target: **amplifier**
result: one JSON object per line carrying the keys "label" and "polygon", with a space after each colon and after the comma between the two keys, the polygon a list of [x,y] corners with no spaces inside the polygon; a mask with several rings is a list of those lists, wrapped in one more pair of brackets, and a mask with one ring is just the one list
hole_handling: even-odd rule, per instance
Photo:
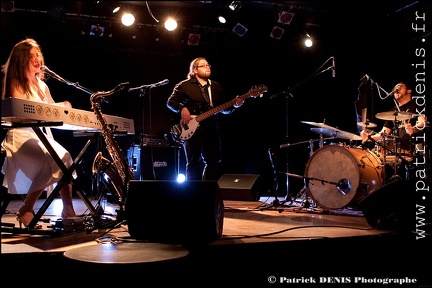
{"label": "amplifier", "polygon": [[150,146],[132,145],[127,152],[127,156],[129,164],[133,171],[136,180],[174,180],[177,178],[178,170],[178,155],[179,147],[175,146]]}

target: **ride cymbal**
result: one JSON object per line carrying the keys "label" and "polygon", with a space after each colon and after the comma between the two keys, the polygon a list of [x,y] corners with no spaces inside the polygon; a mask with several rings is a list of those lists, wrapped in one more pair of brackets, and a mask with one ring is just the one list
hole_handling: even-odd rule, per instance
{"label": "ride cymbal", "polygon": [[405,120],[409,119],[414,118],[414,113],[401,111],[390,111],[388,112],[381,112],[376,114],[375,117],[382,120],[391,120],[389,121],[396,120]]}

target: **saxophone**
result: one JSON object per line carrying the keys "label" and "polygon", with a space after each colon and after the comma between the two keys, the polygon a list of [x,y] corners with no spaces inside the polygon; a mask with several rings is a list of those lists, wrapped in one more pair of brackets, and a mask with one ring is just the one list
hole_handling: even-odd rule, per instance
{"label": "saxophone", "polygon": [[95,174],[99,173],[103,182],[113,195],[117,197],[118,204],[122,204],[126,196],[127,186],[130,180],[134,179],[134,175],[131,168],[123,155],[123,152],[114,138],[113,131],[115,127],[110,127],[107,123],[105,118],[102,113],[100,104],[104,97],[114,94],[114,93],[123,89],[125,84],[121,84],[112,90],[107,92],[97,92],[92,94],[90,98],[92,109],[101,125],[101,133],[105,142],[107,150],[112,159],[110,160],[104,157],[101,152],[98,152],[93,162],[92,170],[94,175]]}

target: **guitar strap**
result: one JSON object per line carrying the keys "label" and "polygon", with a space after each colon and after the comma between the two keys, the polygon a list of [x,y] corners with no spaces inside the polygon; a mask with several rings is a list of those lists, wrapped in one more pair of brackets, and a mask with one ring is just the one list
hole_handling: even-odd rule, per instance
{"label": "guitar strap", "polygon": [[213,106],[212,100],[211,87],[211,81],[212,80],[208,79],[208,84],[209,82],[208,89],[209,103],[212,108]]}

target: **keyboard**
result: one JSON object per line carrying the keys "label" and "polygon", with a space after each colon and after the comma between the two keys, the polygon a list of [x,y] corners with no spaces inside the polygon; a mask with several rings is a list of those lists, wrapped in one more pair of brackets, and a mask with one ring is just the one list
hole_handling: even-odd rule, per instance
{"label": "keyboard", "polygon": [[[57,105],[15,98],[7,98],[2,100],[1,105],[1,123],[22,124],[37,122],[61,122],[62,125],[52,126],[52,128],[67,130],[84,131],[101,130],[101,125],[93,111],[89,111],[78,109],[65,107]],[[103,114],[108,126],[112,127],[114,132],[130,134],[135,134],[134,121],[135,120],[126,118]]]}

